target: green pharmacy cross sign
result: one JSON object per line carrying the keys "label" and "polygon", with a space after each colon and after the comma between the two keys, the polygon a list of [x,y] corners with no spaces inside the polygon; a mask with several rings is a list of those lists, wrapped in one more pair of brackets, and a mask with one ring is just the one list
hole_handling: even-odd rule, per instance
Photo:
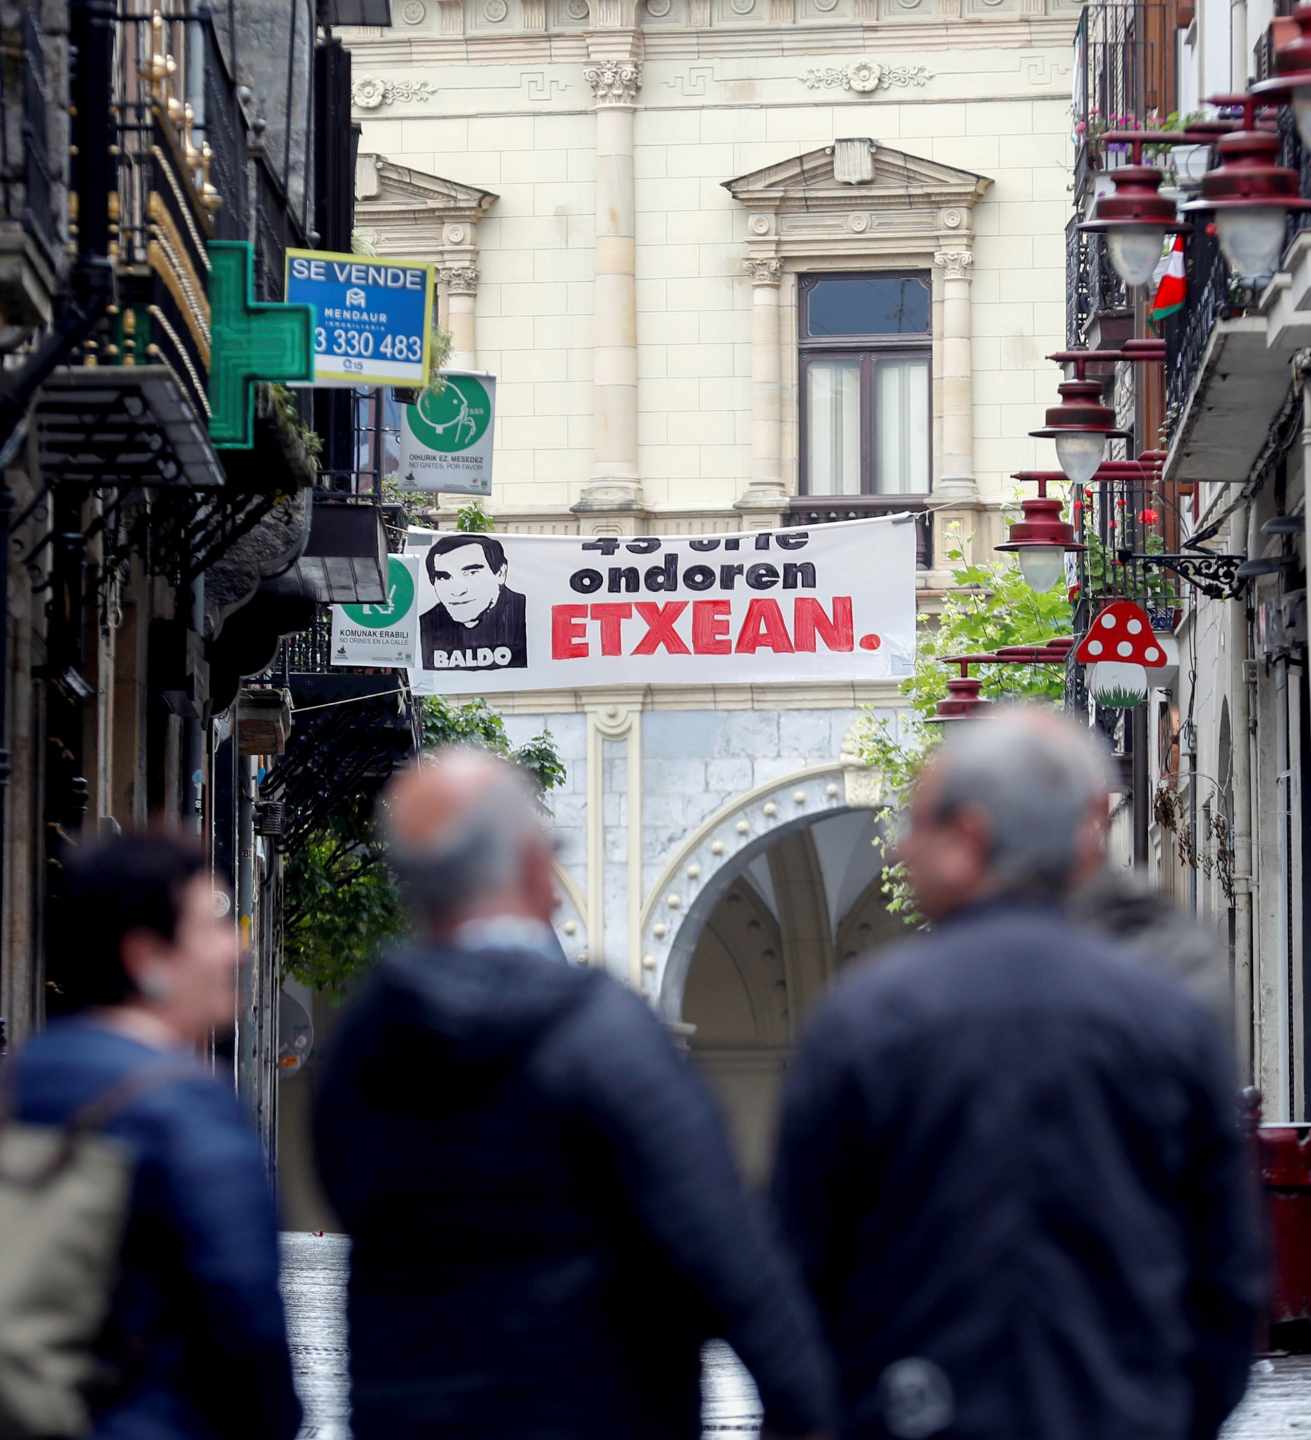
{"label": "green pharmacy cross sign", "polygon": [[313,306],[255,301],[254,297],[253,250],[248,242],[210,241],[208,247],[211,267],[209,289],[211,309],[212,349],[209,385],[211,438],[216,448],[249,449],[253,445],[254,385],[258,382],[312,382],[314,370],[313,333],[315,314]]}

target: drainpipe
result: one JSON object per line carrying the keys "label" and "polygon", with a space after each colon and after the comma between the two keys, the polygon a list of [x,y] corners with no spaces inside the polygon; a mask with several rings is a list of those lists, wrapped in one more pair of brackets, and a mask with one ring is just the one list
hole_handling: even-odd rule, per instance
{"label": "drainpipe", "polygon": [[1148,758],[1148,719],[1146,705],[1137,705],[1130,711],[1133,854],[1135,870],[1145,872],[1149,863],[1150,777]]}
{"label": "drainpipe", "polygon": [[239,977],[236,1035],[236,1077],[238,1094],[259,1124],[259,1031],[257,1012],[260,987],[258,960],[252,946],[254,907],[254,760],[243,755],[237,761],[238,820],[237,831],[237,898],[239,939],[242,949],[242,964]]}
{"label": "drainpipe", "polygon": [[[185,788],[190,814],[184,818],[184,824],[198,836],[204,835],[205,746],[206,725],[201,714],[197,713],[186,720],[186,755],[187,779]],[[205,581],[202,573],[192,581],[190,589],[191,613],[190,628],[204,639]]]}
{"label": "drainpipe", "polygon": [[[1247,608],[1249,602],[1245,593],[1228,602],[1229,691],[1232,703],[1231,745],[1234,800],[1234,846],[1233,902],[1235,914],[1234,971],[1235,1042],[1240,1077],[1252,1084],[1254,1075],[1254,1033],[1259,1023],[1255,1008],[1253,913],[1253,846],[1255,798],[1252,793],[1252,745],[1251,700],[1246,668],[1249,630]],[[1244,538],[1243,553],[1252,555],[1250,530],[1256,523],[1250,502],[1244,503],[1230,519],[1230,536]]]}

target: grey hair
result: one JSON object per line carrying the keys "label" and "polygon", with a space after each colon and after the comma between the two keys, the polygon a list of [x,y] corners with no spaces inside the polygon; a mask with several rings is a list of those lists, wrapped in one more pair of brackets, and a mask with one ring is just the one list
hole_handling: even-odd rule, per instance
{"label": "grey hair", "polygon": [[934,757],[939,781],[936,805],[939,820],[969,809],[984,815],[991,840],[989,892],[1013,895],[1027,892],[1066,893],[1079,861],[1079,844],[1084,825],[1099,806],[1105,807],[1116,778],[1110,751],[1098,733],[1057,712],[1013,705],[991,718],[955,727]]}
{"label": "grey hair", "polygon": [[[498,760],[489,783],[475,802],[451,824],[439,829],[422,845],[397,838],[385,811],[381,823],[389,851],[389,862],[405,904],[415,919],[428,923],[448,921],[483,898],[505,889],[513,880],[526,840],[542,833],[543,821],[534,786],[528,776],[512,762]],[[424,758],[420,763],[439,764],[476,754],[483,760],[493,758],[470,747],[450,746]]]}

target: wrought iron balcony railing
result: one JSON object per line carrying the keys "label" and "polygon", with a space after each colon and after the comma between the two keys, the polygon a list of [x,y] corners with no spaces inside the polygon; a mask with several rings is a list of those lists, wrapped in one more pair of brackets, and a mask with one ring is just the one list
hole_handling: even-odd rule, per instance
{"label": "wrought iron balcony railing", "polygon": [[1094,161],[1103,168],[1116,162],[1116,156],[1097,157],[1097,134],[1119,124],[1139,123],[1165,98],[1157,93],[1154,79],[1162,39],[1175,33],[1165,23],[1166,5],[1160,0],[1128,0],[1128,4],[1101,0],[1082,9],[1076,31],[1073,71],[1073,106],[1075,146],[1074,192],[1076,209],[1081,209],[1090,189]]}
{"label": "wrought iron balcony railing", "polygon": [[1067,334],[1067,348],[1082,348],[1088,345],[1094,324],[1110,316],[1130,316],[1130,304],[1127,290],[1110,263],[1104,234],[1079,231],[1077,214],[1066,225]]}
{"label": "wrought iron balcony railing", "polygon": [[927,569],[933,565],[933,513],[930,499],[891,495],[853,495],[845,496],[800,495],[790,497],[788,507],[788,524],[813,525],[861,519],[889,513],[915,513],[916,555],[916,568]]}
{"label": "wrought iron balcony railing", "polygon": [[1199,373],[1210,337],[1218,320],[1240,313],[1251,299],[1250,292],[1234,285],[1211,226],[1198,225],[1188,238],[1185,254],[1187,284],[1185,305],[1161,324],[1167,350],[1165,370],[1166,396],[1166,429],[1171,433],[1183,413]]}

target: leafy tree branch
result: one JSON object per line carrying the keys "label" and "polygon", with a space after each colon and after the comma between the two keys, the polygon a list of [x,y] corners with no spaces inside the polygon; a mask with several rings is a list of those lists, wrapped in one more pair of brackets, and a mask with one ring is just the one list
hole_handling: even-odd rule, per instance
{"label": "leafy tree branch", "polygon": [[[386,943],[404,931],[405,918],[386,859],[374,801],[356,797],[347,801],[290,859],[287,867],[283,962],[289,974],[314,988],[339,993],[376,961]],[[474,745],[501,755],[522,767],[535,781],[545,806],[547,794],[564,782],[565,767],[552,736],[544,732],[517,748],[511,746],[502,718],[480,698],[463,703],[428,696],[422,702],[423,747],[427,752],[452,744]]]}
{"label": "leafy tree branch", "polygon": [[[920,628],[914,673],[901,684],[912,705],[896,726],[868,711],[855,735],[855,752],[863,764],[878,772],[882,780],[876,847],[884,863],[882,887],[888,910],[911,925],[923,924],[902,866],[892,854],[894,831],[924,764],[941,737],[941,727],[925,723],[946,693],[951,671],[942,661],[950,655],[993,652],[1002,646],[1041,645],[1053,636],[1070,634],[1071,609],[1063,586],[1042,593],[1031,589],[1012,562],[1002,560],[986,565],[962,565],[952,572],[955,589],[947,596],[941,616],[918,615]],[[979,666],[983,695],[990,700],[1060,701],[1064,687],[1063,667],[1037,664]],[[954,562],[964,559],[959,549],[947,554]]]}

